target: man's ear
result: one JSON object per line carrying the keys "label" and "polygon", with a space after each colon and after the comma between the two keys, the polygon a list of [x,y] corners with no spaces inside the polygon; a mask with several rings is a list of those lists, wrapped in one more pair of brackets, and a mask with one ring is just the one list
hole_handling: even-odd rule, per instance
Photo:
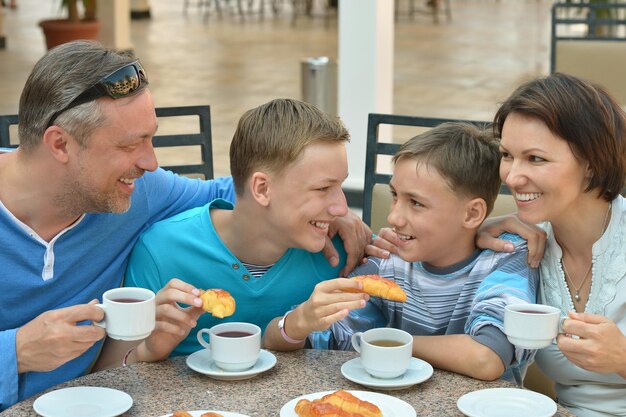
{"label": "man's ear", "polygon": [[475,198],[468,201],[465,206],[465,215],[463,223],[466,228],[471,229],[477,229],[483,222],[487,215],[487,205],[483,198]]}
{"label": "man's ear", "polygon": [[254,172],[251,176],[249,180],[249,186],[252,197],[260,204],[263,206],[269,206],[271,198],[270,193],[270,187],[271,181],[270,176],[263,172]]}
{"label": "man's ear", "polygon": [[67,139],[68,133],[61,127],[54,125],[46,129],[43,136],[42,144],[52,156],[60,162],[65,163],[68,161],[68,146]]}

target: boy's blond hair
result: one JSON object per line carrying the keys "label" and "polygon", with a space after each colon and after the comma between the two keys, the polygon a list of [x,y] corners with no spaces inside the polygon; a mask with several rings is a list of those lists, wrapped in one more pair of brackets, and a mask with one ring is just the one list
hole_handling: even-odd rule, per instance
{"label": "boy's blond hair", "polygon": [[349,135],[347,130],[338,118],[323,112],[314,106],[301,101],[290,99],[276,99],[246,112],[240,119],[230,147],[230,167],[237,195],[242,195],[245,183],[252,173],[259,170],[267,170],[273,173],[279,173],[298,158],[309,144],[316,141],[336,142],[341,143],[349,141]]}
{"label": "boy's blond hair", "polygon": [[497,141],[491,129],[481,128],[471,124],[462,122],[449,122],[440,125],[414,137],[402,145],[400,149],[393,158],[394,163],[408,159],[416,159],[418,165],[424,163],[435,169],[447,182],[451,190],[468,198],[481,198],[487,203],[487,216],[492,210],[501,185],[499,173],[500,154]]}

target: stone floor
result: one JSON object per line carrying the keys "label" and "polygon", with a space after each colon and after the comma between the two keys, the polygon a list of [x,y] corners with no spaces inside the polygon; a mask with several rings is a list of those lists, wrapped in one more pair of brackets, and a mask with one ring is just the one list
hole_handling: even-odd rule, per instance
{"label": "stone floor", "polygon": [[[242,18],[233,10],[225,10],[220,19],[214,12],[205,20],[193,0],[185,17],[183,13],[183,0],[150,0],[152,19],[132,21],[132,42],[148,73],[157,106],[211,104],[216,175],[228,174],[228,147],[239,116],[246,110],[277,97],[300,98],[300,61],[305,57],[325,55],[337,58],[336,16],[322,17],[323,10],[315,10],[313,18],[301,17],[293,26],[291,5],[285,3],[281,15],[273,17],[269,8],[262,19],[258,14]],[[411,19],[401,12],[395,27],[394,113],[403,114],[487,120],[491,118],[500,102],[522,81],[547,73],[549,56],[549,0],[452,0],[452,21],[435,24],[429,15],[419,15]],[[45,53],[44,40],[36,21],[59,14],[59,0],[18,0],[18,9],[4,9],[4,30],[8,46],[0,52],[0,114],[16,114],[20,92],[32,66]],[[159,155],[160,158],[176,158],[177,155]],[[399,3],[404,10],[408,0]]]}

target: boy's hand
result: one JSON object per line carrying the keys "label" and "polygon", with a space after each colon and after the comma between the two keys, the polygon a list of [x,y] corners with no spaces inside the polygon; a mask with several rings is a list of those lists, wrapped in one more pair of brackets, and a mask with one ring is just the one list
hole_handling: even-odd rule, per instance
{"label": "boy's hand", "polygon": [[476,245],[483,249],[489,249],[502,252],[512,252],[515,246],[510,242],[496,238],[502,233],[507,232],[517,234],[527,241],[528,249],[528,263],[533,268],[537,268],[540,262],[543,257],[547,235],[545,231],[533,224],[528,224],[520,220],[515,214],[496,217],[486,219],[478,230],[476,238]]}
{"label": "boy's hand", "polygon": [[[178,279],[174,278],[156,294],[156,325],[154,331],[137,348],[137,358],[141,361],[155,361],[165,359],[196,325],[198,318],[205,312],[202,308],[202,301],[199,297],[200,291],[189,284]],[[179,306],[178,303],[190,305],[185,308]]]}
{"label": "boy's hand", "polygon": [[343,291],[347,289],[362,291],[362,283],[355,280],[344,278],[339,278],[321,282],[317,284],[309,299],[296,308],[289,316],[290,321],[289,336],[295,339],[305,339],[311,332],[325,330],[333,323],[347,316],[350,310],[364,307],[370,296],[361,292],[353,293]]}
{"label": "boy's hand", "polygon": [[337,252],[332,243],[331,239],[338,233],[343,241],[344,247],[347,254],[346,264],[340,272],[340,276],[347,276],[361,261],[365,252],[365,248],[372,241],[372,233],[369,227],[351,210],[345,216],[336,218],[331,224],[329,228],[328,237],[323,252],[331,265],[336,266],[340,260]]}

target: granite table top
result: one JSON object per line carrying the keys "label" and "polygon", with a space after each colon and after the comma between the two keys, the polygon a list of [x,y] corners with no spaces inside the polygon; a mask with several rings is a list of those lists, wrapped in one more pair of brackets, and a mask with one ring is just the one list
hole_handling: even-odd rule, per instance
{"label": "granite table top", "polygon": [[[175,410],[222,410],[254,417],[270,417],[279,416],[281,407],[290,400],[304,394],[341,389],[365,391],[375,391],[347,380],[341,373],[341,365],[347,361],[358,356],[356,352],[313,350],[303,350],[294,352],[273,352],[277,358],[277,363],[273,368],[250,379],[237,381],[221,381],[193,371],[187,366],[184,357],[177,357],[155,363],[138,363],[122,368],[111,369],[87,375],[57,386],[48,391],[66,387],[85,386],[109,387],[129,393],[133,400],[133,405],[123,416],[156,417],[166,415]],[[433,376],[423,383],[400,390],[378,392],[401,399],[415,408],[418,416],[462,416],[456,405],[458,398],[469,392],[487,388],[514,387],[514,384],[504,381],[485,382],[445,371],[435,370]],[[32,407],[37,395],[0,413],[2,417],[26,417],[37,416]],[[559,405],[556,417],[575,416]]]}

